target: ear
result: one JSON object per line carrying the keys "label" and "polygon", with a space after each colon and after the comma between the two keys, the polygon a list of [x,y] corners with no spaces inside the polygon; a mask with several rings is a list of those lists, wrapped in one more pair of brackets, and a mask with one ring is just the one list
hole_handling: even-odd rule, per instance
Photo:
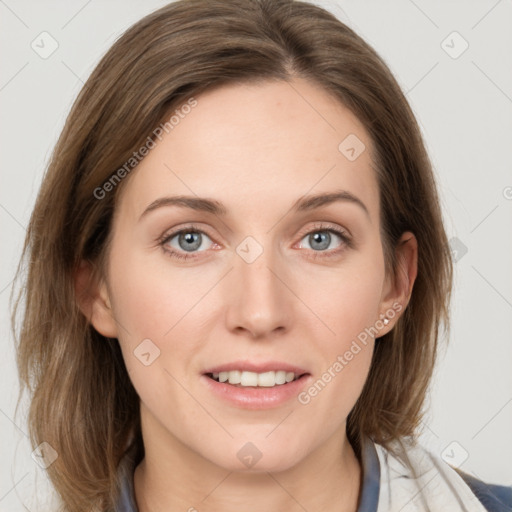
{"label": "ear", "polygon": [[396,245],[395,252],[397,263],[396,274],[387,276],[380,305],[381,319],[387,316],[389,323],[382,328],[379,332],[379,337],[392,330],[398,319],[408,304],[411,296],[413,287],[417,274],[418,244],[415,236],[412,232],[408,231],[403,233]]}
{"label": "ear", "polygon": [[116,322],[113,313],[106,283],[95,275],[94,269],[91,263],[83,260],[75,273],[74,279],[76,299],[80,309],[84,315],[99,333],[106,337],[113,338],[117,338],[118,334]]}

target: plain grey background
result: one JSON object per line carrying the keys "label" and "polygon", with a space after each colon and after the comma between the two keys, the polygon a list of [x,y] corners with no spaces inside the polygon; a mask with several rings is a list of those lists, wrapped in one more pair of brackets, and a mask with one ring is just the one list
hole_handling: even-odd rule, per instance
{"label": "plain grey background", "polygon": [[[465,471],[490,482],[512,485],[512,178],[510,155],[512,136],[512,1],[345,0],[337,2],[315,2],[330,10],[373,45],[394,72],[418,119],[437,175],[446,225],[456,260],[456,277],[452,308],[452,334],[447,350],[441,350],[421,439],[422,443]],[[48,490],[45,472],[32,460],[22,411],[18,417],[13,416],[18,386],[8,307],[10,289],[28,221],[49,155],[73,101],[90,72],[117,37],[136,20],[168,2],[155,0],[142,2],[114,0],[30,1],[0,0],[1,72],[0,76],[1,134],[1,171],[0,206],[1,248],[0,287],[2,343],[0,366],[0,511],[47,510],[44,504]]]}

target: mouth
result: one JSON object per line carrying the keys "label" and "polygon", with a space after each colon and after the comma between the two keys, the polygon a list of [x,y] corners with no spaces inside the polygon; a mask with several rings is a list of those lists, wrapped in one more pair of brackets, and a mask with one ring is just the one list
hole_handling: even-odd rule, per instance
{"label": "mouth", "polygon": [[259,372],[239,370],[230,370],[232,371],[211,372],[204,374],[209,378],[219,383],[224,383],[235,387],[244,388],[270,388],[283,386],[290,383],[298,380],[309,375],[307,372],[295,372],[283,370]]}
{"label": "mouth", "polygon": [[313,381],[313,376],[303,368],[288,363],[284,361],[258,361],[245,359],[234,361],[205,369],[201,376],[201,382],[205,385],[205,389],[225,403],[238,408],[257,410],[267,410],[288,404],[297,397],[300,392]]}

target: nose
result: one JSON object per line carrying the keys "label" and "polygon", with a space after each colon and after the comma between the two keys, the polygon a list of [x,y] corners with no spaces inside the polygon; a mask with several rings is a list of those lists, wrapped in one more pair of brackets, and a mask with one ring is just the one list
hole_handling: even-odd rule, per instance
{"label": "nose", "polygon": [[226,315],[227,328],[232,332],[245,333],[256,339],[262,339],[274,336],[278,333],[282,334],[290,329],[294,295],[287,285],[289,278],[285,265],[280,265],[270,249],[265,249],[256,260],[250,263],[237,255],[235,259],[234,269],[230,274],[225,292],[229,306]]}

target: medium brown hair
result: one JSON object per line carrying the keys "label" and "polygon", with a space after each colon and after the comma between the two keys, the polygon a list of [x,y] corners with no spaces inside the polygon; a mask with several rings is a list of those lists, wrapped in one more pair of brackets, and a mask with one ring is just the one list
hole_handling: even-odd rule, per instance
{"label": "medium brown hair", "polygon": [[[170,4],[140,20],[117,41],[98,64],[76,99],[53,153],[29,223],[18,278],[24,276],[13,311],[19,372],[22,384],[31,394],[28,423],[33,447],[46,440],[60,455],[47,470],[66,511],[109,510],[118,494],[117,466],[128,448],[135,447],[142,453],[138,398],[127,373],[118,342],[100,335],[79,310],[74,284],[75,272],[82,261],[91,261],[100,275],[104,272],[116,200],[128,176],[100,200],[94,194],[127,161],[176,107],[202,92],[229,83],[249,83],[305,77],[333,95],[361,121],[370,136],[373,148],[373,163],[380,190],[380,220],[386,271],[395,274],[401,269],[393,251],[403,231],[413,231],[418,241],[418,272],[410,300],[393,330],[376,341],[371,368],[362,393],[348,418],[347,433],[357,453],[363,435],[385,446],[395,439],[416,434],[435,361],[441,324],[448,332],[448,309],[453,269],[432,169],[415,117],[392,74],[378,54],[353,31],[325,10],[304,2],[265,0],[182,0]],[[24,308],[17,330],[15,317],[24,298]]]}

